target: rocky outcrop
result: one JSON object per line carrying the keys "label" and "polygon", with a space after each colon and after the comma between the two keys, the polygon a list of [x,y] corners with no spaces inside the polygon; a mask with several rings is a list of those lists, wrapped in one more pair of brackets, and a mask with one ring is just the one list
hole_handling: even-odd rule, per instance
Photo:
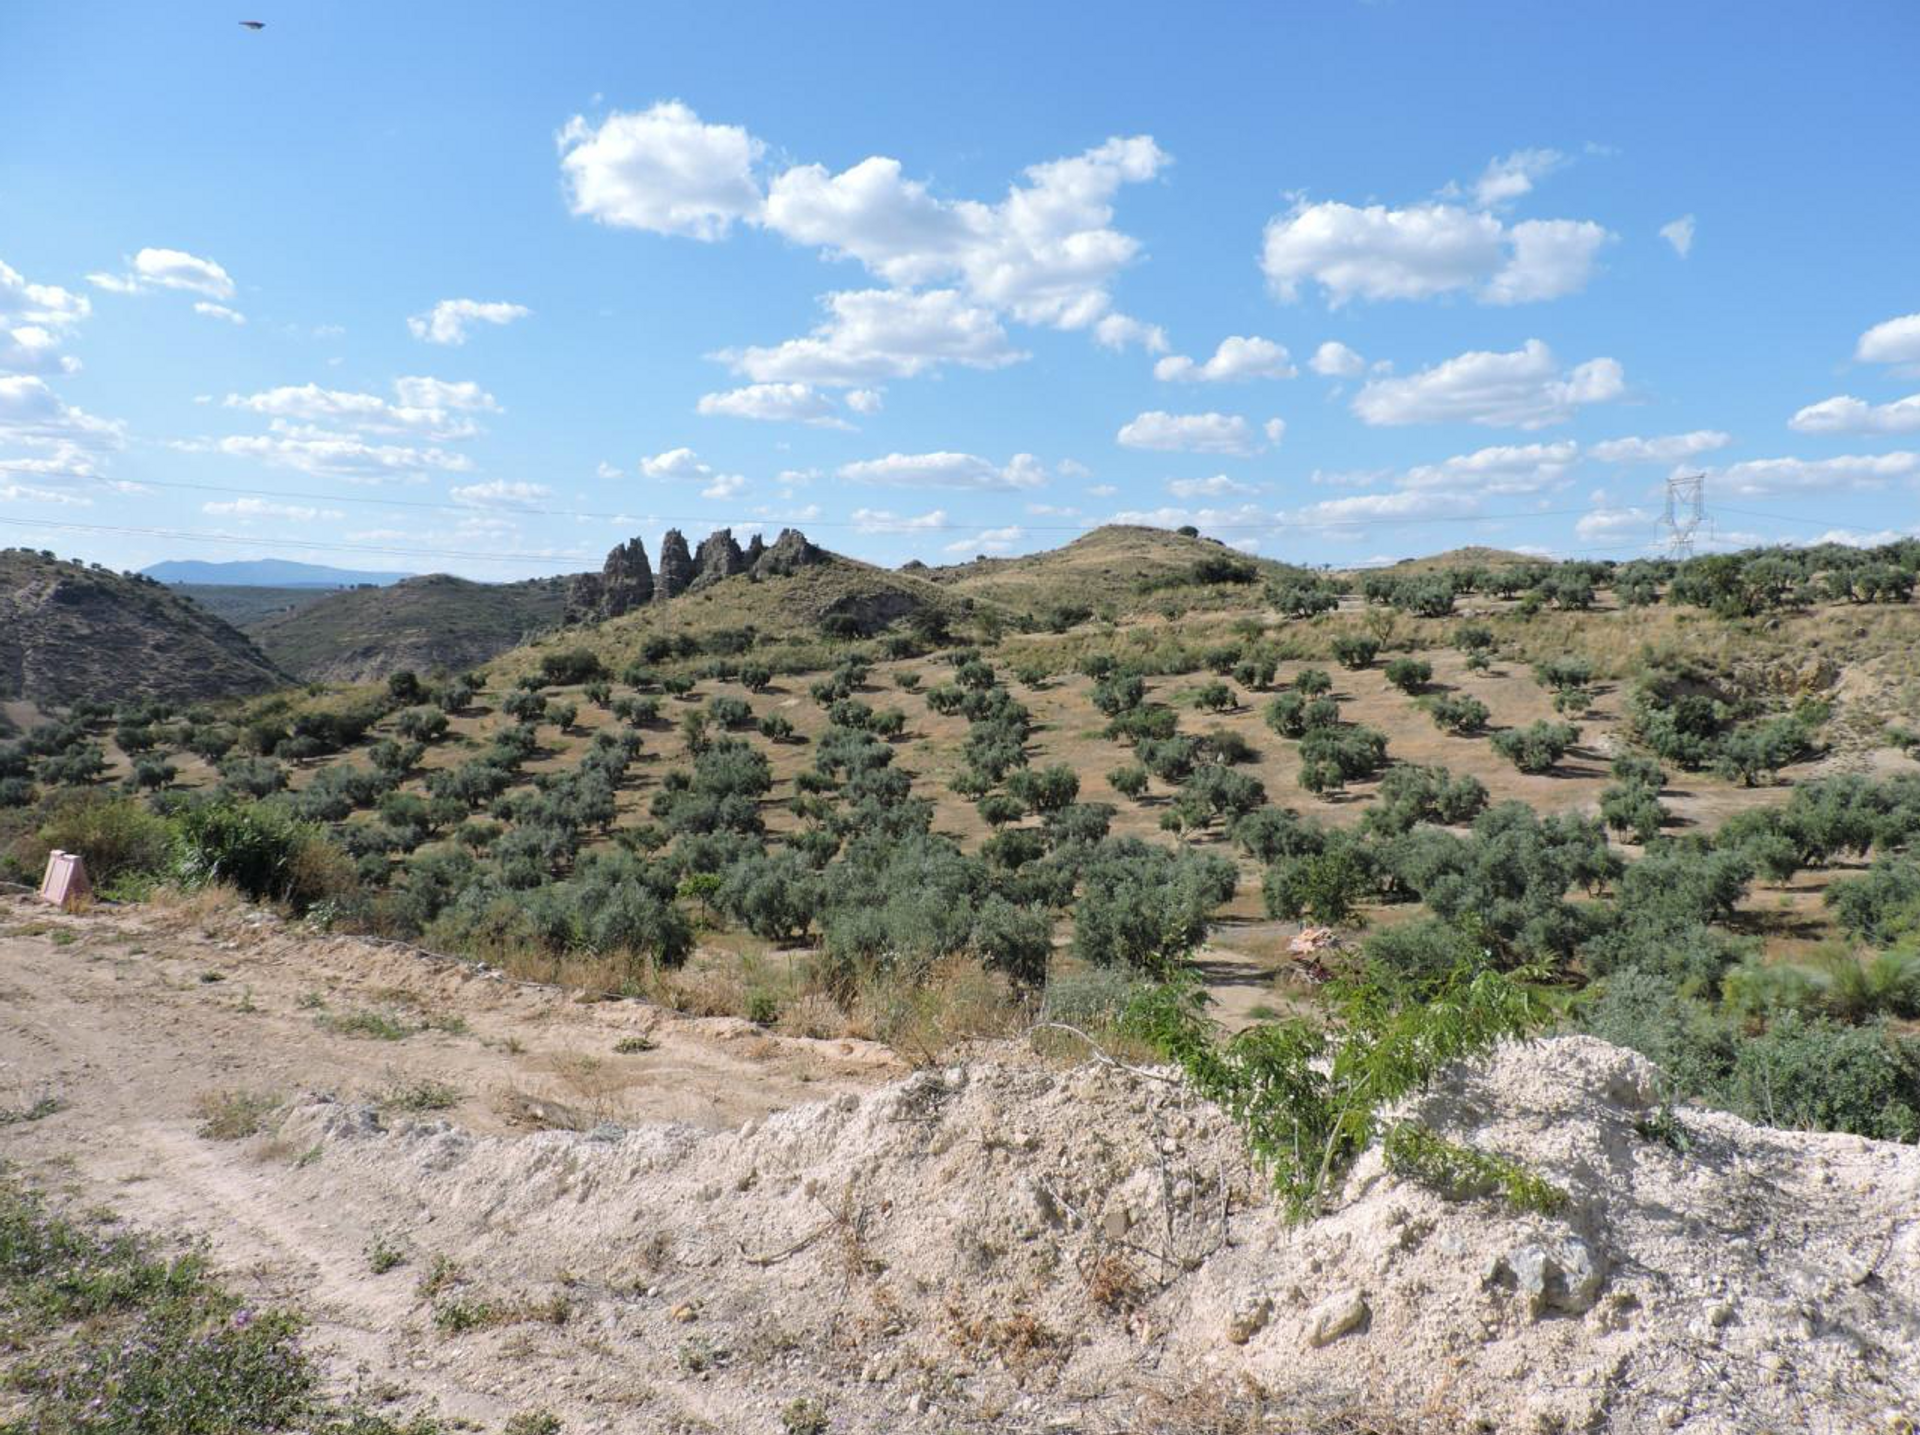
{"label": "rocky outcrop", "polygon": [[576,575],[569,593],[566,622],[595,622],[617,617],[652,601],[655,591],[654,574],[641,539],[636,537],[611,549],[601,573]]}
{"label": "rocky outcrop", "polygon": [[733,538],[730,528],[722,528],[714,531],[700,544],[693,560],[695,571],[688,591],[703,588],[745,571],[746,565],[743,552]]}
{"label": "rocky outcrop", "polygon": [[785,529],[771,546],[756,532],[743,550],[728,528],[716,529],[692,551],[680,530],[670,528],[662,538],[657,571],[650,563],[642,540],[636,537],[612,549],[601,572],[576,575],[569,582],[565,622],[571,623],[599,622],[746,573],[758,578],[785,575],[826,560],[829,555],[796,529]]}
{"label": "rocky outcrop", "polygon": [[662,540],[653,601],[663,602],[687,590],[696,575],[695,564],[684,535],[677,528],[667,530]]}
{"label": "rocky outcrop", "polygon": [[826,551],[811,543],[799,529],[782,529],[776,541],[756,557],[751,569],[755,577],[787,576],[801,568],[821,563],[828,557]]}

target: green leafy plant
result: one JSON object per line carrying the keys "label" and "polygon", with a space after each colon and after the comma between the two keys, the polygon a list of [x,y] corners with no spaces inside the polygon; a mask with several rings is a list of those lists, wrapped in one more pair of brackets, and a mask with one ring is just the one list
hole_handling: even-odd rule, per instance
{"label": "green leafy plant", "polygon": [[[1342,980],[1327,987],[1331,1020],[1292,1019],[1255,1025],[1224,1041],[1204,1012],[1198,981],[1186,976],[1155,985],[1132,1004],[1125,1023],[1128,1032],[1177,1066],[1197,1093],[1219,1105],[1241,1130],[1254,1160],[1271,1177],[1289,1219],[1301,1222],[1318,1215],[1354,1160],[1381,1136],[1382,1109],[1424,1088],[1443,1067],[1530,1031],[1539,1021],[1538,1001],[1525,983],[1531,972],[1507,974],[1465,965],[1422,992],[1390,991],[1362,980]],[[1402,1132],[1395,1142],[1404,1159],[1437,1175],[1489,1177],[1503,1193],[1537,1203],[1549,1200],[1546,1183],[1512,1169],[1501,1158],[1472,1159],[1476,1156]]]}
{"label": "green leafy plant", "polygon": [[1400,1121],[1388,1129],[1382,1145],[1388,1169],[1421,1182],[1450,1200],[1499,1194],[1517,1209],[1547,1214],[1563,1209],[1569,1200],[1567,1193],[1515,1160],[1449,1141],[1414,1121]]}

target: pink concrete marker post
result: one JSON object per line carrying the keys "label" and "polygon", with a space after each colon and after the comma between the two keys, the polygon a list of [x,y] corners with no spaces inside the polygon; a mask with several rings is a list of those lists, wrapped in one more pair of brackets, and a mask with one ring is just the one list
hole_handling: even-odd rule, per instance
{"label": "pink concrete marker post", "polygon": [[82,857],[78,854],[55,850],[50,854],[46,871],[39,894],[41,900],[63,907],[90,895],[91,889]]}

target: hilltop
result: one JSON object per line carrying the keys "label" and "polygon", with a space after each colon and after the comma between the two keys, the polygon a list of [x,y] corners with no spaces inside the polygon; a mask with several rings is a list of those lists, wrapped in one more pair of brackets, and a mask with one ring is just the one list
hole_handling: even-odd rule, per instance
{"label": "hilltop", "polygon": [[524,645],[558,642],[591,647],[616,666],[654,634],[701,636],[732,628],[811,642],[828,629],[842,636],[865,634],[924,612],[955,618],[972,609],[972,598],[951,596],[920,575],[893,572],[819,548],[797,530],[786,530],[769,546],[757,534],[743,547],[721,528],[693,548],[676,529],[666,532],[656,569],[639,537],[616,545],[600,571],[492,585],[442,574],[409,579],[386,588],[353,588],[307,603],[275,602],[282,590],[241,589],[272,608],[246,627],[278,664],[307,680],[351,683],[377,679],[400,670],[463,669],[483,664]]}
{"label": "hilltop", "polygon": [[440,573],[402,581],[385,587],[346,589],[291,610],[268,615],[249,625],[248,632],[277,665],[306,680],[350,683],[381,677],[398,669],[460,669],[482,663],[560,621],[567,607],[569,579],[553,578],[492,585]]}
{"label": "hilltop", "polygon": [[64,706],[87,698],[113,700],[144,698],[182,702],[256,694],[284,684],[286,677],[248,637],[223,620],[153,580],[63,560],[29,549],[0,550],[0,699],[25,701],[41,707]]}
{"label": "hilltop", "polygon": [[1403,559],[1389,565],[1362,571],[1390,573],[1399,576],[1413,576],[1464,569],[1481,568],[1501,568],[1539,564],[1542,560],[1538,555],[1480,545],[1469,545],[1430,555]]}
{"label": "hilltop", "polygon": [[386,585],[414,575],[405,573],[355,570],[276,559],[217,562],[190,560],[164,561],[142,570],[142,575],[168,584],[235,585],[262,587],[346,587],[364,584]]}
{"label": "hilltop", "polygon": [[1213,539],[1186,532],[1131,525],[1107,525],[1092,530],[1058,548],[1015,558],[981,557],[967,563],[930,568],[909,565],[909,570],[959,594],[1034,613],[1061,606],[1127,613],[1147,607],[1156,591],[1190,582],[1231,586],[1302,572],[1289,565],[1245,555]]}

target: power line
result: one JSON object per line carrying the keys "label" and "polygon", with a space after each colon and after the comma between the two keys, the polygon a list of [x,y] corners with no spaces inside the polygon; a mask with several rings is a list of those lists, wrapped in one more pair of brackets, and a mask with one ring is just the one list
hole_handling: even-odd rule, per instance
{"label": "power line", "polygon": [[1664,522],[1669,534],[1668,543],[1669,557],[1676,561],[1693,557],[1695,534],[1707,521],[1704,499],[1705,473],[1680,474],[1676,472],[1667,479]]}
{"label": "power line", "polygon": [[[441,558],[477,562],[562,562],[567,555],[531,553],[489,553],[473,551],[274,538],[121,525],[82,524],[64,521],[0,518],[0,525],[18,528],[161,538],[191,543],[215,543],[262,549],[292,549],[304,552],[360,552],[387,556]],[[1644,544],[1625,544],[1581,549],[1573,556],[1644,551]]]}
{"label": "power line", "polygon": [[[539,504],[465,504],[141,479],[128,481],[141,487],[309,502],[384,507],[474,515],[486,513],[630,523],[642,521],[735,527],[763,526],[770,522],[804,523],[813,528],[846,528],[873,535],[980,531],[985,522],[923,524],[895,528],[869,521],[693,514],[611,512],[547,507]],[[1211,532],[1302,530],[1316,531],[1511,521],[1586,514],[1588,508],[1560,508],[1513,512],[1436,515],[1301,518],[1296,515],[1207,525]],[[1024,522],[1019,525],[1024,532],[1084,533],[1095,523],[1043,524]],[[90,480],[108,487],[120,482],[97,477]]]}
{"label": "power line", "polygon": [[[591,557],[586,554],[455,549],[413,544],[313,540],[171,528],[0,518],[0,527],[154,538],[183,542],[319,553],[345,552],[478,563],[548,564]],[[1209,526],[1215,532],[1308,532],[1366,530],[1437,524],[1483,524],[1588,513],[1589,509],[1560,509],[1525,512],[1393,518],[1333,519],[1305,522],[1286,518]],[[468,506],[393,499],[361,499],[178,483],[153,483],[148,486],[280,498],[302,498],[470,513],[481,511]],[[925,525],[896,533],[851,521],[806,520],[809,527],[849,528],[879,536],[901,536],[919,532],[978,531],[980,524]],[[630,515],[585,513],[573,510],[520,508],[509,510],[529,517],[588,518],[634,521]],[[762,525],[761,519],[652,515],[652,520],[748,527]],[[1844,526],[1789,515],[1723,508],[1722,512],[1831,529]],[[1021,525],[1023,531],[1085,534],[1096,524]],[[1645,544],[1624,544],[1578,549],[1576,556],[1645,551]]]}
{"label": "power line", "polygon": [[411,557],[450,558],[468,561],[553,562],[566,556],[549,553],[495,553],[303,540],[116,525],[85,524],[62,521],[0,518],[0,525],[18,528],[165,538],[188,542],[222,543],[259,548],[291,548],[304,551],[347,551]]}
{"label": "power line", "polygon": [[[717,516],[713,514],[633,513],[548,507],[530,504],[485,505],[142,479],[129,481],[140,487],[238,496],[473,515],[486,513],[623,523],[652,522],[750,528],[774,522],[804,524],[811,528],[848,529],[876,536],[905,536],[915,533],[980,531],[984,522],[927,524],[893,528],[867,521],[791,516]],[[1297,529],[1318,531],[1418,526],[1430,524],[1476,524],[1586,515],[1591,508],[1560,508],[1507,512],[1441,515],[1301,518],[1293,516],[1206,525],[1213,532],[1266,532]],[[1871,530],[1817,519],[1716,505],[1718,512],[1860,533]],[[1047,524],[1021,522],[1022,532],[1085,533],[1093,523]],[[111,488],[121,481],[90,476],[88,480]],[[1683,485],[1705,475],[1689,475],[1680,480]],[[1691,502],[1682,496],[1683,518]],[[1703,492],[1700,507],[1705,520]]]}

